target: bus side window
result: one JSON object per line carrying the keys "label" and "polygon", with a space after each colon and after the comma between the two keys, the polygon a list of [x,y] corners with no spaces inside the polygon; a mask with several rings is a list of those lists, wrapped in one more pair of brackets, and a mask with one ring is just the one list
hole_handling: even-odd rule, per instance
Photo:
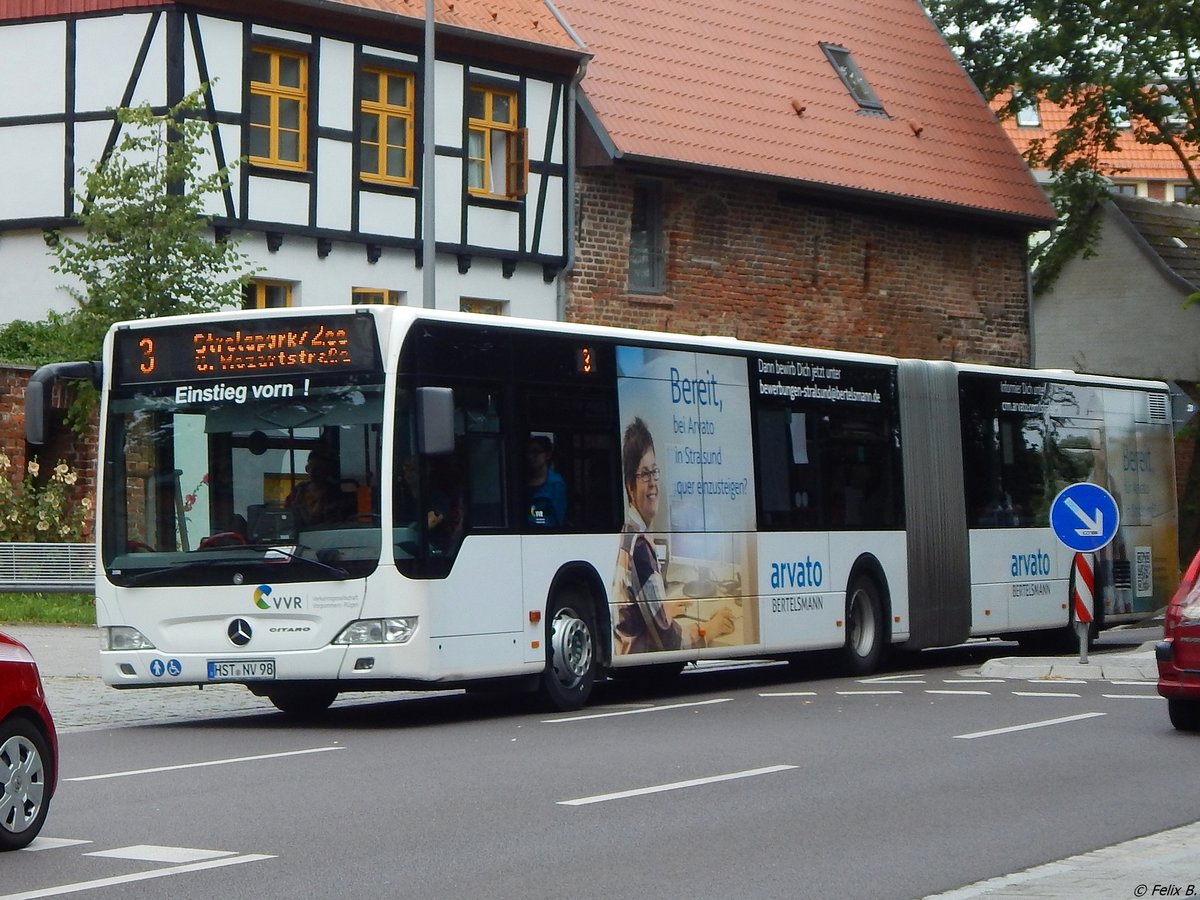
{"label": "bus side window", "polygon": [[[521,391],[521,451],[528,454],[536,438],[548,439],[552,449],[551,465],[565,483],[567,498],[565,522],[554,524],[540,522],[537,510],[531,514],[528,502],[522,512],[524,526],[533,530],[558,529],[599,532],[619,529],[622,520],[624,496],[619,469],[620,450],[615,425],[616,415],[614,399],[610,391],[573,387],[530,386]],[[528,483],[531,473],[526,459],[520,473],[522,498],[529,499]]]}
{"label": "bus side window", "polygon": [[486,389],[466,386],[455,389],[457,428],[459,435],[459,446],[457,451],[466,482],[464,486],[466,501],[465,522],[466,528],[503,528],[508,520],[505,498],[504,478],[506,457],[499,397]]}

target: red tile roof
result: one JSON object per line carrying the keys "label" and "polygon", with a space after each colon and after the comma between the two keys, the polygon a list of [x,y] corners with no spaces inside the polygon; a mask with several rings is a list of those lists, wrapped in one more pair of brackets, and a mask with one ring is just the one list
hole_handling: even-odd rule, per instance
{"label": "red tile roof", "polygon": [[[581,52],[580,47],[556,18],[545,0],[435,0],[435,18],[439,25],[447,25],[469,31],[566,50]],[[326,0],[316,5],[356,7],[423,21],[425,17],[425,0]]]}
{"label": "red tile roof", "polygon": [[[1098,160],[1105,172],[1118,180],[1158,180],[1184,183],[1187,179],[1186,171],[1177,156],[1166,145],[1149,145],[1138,143],[1131,132],[1126,131],[1119,134],[1116,152],[1099,154]],[[1012,116],[1002,120],[1002,126],[1019,151],[1024,153],[1033,141],[1039,139],[1046,141],[1046,151],[1052,150],[1055,132],[1068,126],[1071,109],[1043,100],[1037,108],[1041,122],[1040,127],[1019,126]],[[1006,92],[993,100],[992,107],[997,110],[1010,98]]]}
{"label": "red tile roof", "polygon": [[[1009,139],[917,0],[554,0],[557,6],[593,55],[581,86],[617,156],[733,171],[796,183],[888,195],[1044,225],[1054,213]],[[819,46],[822,41],[848,48],[887,111],[887,117],[862,113]]]}
{"label": "red tile roof", "polygon": [[[549,48],[580,53],[579,47],[544,0],[435,0],[435,16],[439,25]],[[173,6],[173,0],[0,0],[0,21],[53,17],[97,12]],[[355,9],[421,22],[425,17],[425,0],[297,0],[297,5],[318,9],[351,8],[344,11],[352,15]],[[186,5],[203,8],[203,0]],[[220,8],[228,9],[228,3]]]}

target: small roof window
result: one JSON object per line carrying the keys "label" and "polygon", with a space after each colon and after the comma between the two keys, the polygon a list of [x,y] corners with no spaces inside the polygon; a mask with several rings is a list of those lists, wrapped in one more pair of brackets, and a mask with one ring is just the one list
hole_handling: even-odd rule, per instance
{"label": "small roof window", "polygon": [[855,61],[849,49],[838,45],[821,42],[820,46],[843,82],[861,109],[873,112],[884,114],[885,110]]}
{"label": "small roof window", "polygon": [[1020,104],[1016,109],[1015,118],[1016,124],[1020,127],[1041,128],[1041,121],[1037,97],[1018,94],[1016,100]]}

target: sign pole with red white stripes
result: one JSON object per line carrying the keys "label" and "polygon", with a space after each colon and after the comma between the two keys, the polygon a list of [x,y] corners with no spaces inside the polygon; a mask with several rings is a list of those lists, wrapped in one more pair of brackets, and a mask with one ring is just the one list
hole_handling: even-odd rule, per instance
{"label": "sign pole with red white stripes", "polygon": [[1087,653],[1089,629],[1094,618],[1095,577],[1094,554],[1077,552],[1074,557],[1074,574],[1072,590],[1072,603],[1075,620],[1075,627],[1080,643],[1080,664],[1088,663]]}
{"label": "sign pole with red white stripes", "polygon": [[1057,539],[1075,554],[1072,565],[1071,592],[1070,600],[1076,629],[1080,639],[1080,663],[1087,663],[1087,647],[1090,627],[1094,618],[1095,554],[1107,546],[1115,537],[1121,522],[1120,508],[1112,494],[1100,485],[1089,482],[1079,482],[1065,486],[1052,501],[1049,512],[1050,525]]}

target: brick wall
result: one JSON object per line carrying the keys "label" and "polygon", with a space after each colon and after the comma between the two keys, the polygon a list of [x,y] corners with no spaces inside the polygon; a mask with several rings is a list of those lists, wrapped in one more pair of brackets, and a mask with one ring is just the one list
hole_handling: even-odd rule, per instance
{"label": "brick wall", "polygon": [[723,334],[746,339],[894,355],[1027,366],[1029,349],[1023,237],[893,219],[780,198],[778,186],[746,180],[691,173],[660,180],[664,187],[666,290],[661,296],[626,291],[633,176],[618,167],[582,169],[577,183],[577,261],[567,286],[567,320],[688,333]]}
{"label": "brick wall", "polygon": [[78,473],[79,479],[70,492],[71,498],[76,502],[86,496],[95,497],[98,432],[94,422],[82,436],[63,424],[65,413],[74,396],[70,383],[55,384],[52,402],[54,412],[51,442],[42,447],[31,447],[25,443],[24,405],[26,385],[34,370],[28,367],[0,366],[0,447],[13,463],[10,473],[16,479],[23,478],[27,462],[34,455],[43,466],[54,466],[62,459]]}

